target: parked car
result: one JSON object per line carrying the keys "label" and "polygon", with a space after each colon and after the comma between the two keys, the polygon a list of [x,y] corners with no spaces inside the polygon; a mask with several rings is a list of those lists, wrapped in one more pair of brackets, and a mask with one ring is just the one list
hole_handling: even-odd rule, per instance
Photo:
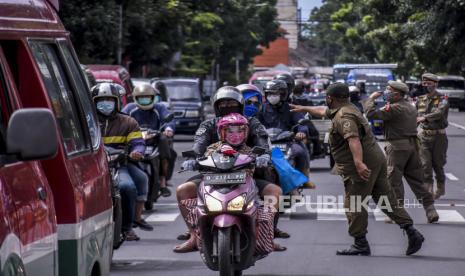
{"label": "parked car", "polygon": [[98,83],[103,82],[111,82],[119,84],[125,88],[126,92],[125,96],[121,97],[122,102],[123,106],[132,101],[132,93],[134,86],[132,82],[131,77],[128,71],[123,66],[119,65],[86,65],[90,70]]}
{"label": "parked car", "polygon": [[207,98],[202,97],[200,87],[200,79],[184,78],[170,78],[159,80],[166,86],[167,92],[168,104],[169,110],[175,115],[176,133],[193,134],[197,129],[205,117],[203,100],[207,100]]}
{"label": "parked car", "polygon": [[90,93],[67,32],[58,17],[58,1],[46,0],[13,1],[0,0],[0,218],[0,275],[54,276],[59,275],[109,275],[112,247],[112,211],[111,190],[106,159],[102,144],[94,106],[90,97]]}
{"label": "parked car", "polygon": [[448,96],[448,100],[451,108],[459,108],[459,111],[465,111],[465,78],[461,76],[446,75],[448,76],[439,76],[439,80],[437,88],[438,92]]}

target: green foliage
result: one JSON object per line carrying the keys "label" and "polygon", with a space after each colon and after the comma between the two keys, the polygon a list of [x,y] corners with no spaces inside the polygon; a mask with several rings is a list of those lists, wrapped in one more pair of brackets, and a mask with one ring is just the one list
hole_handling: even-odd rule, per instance
{"label": "green foliage", "polygon": [[326,57],[326,65],[331,65],[337,62],[399,63],[399,74],[406,77],[413,74],[418,74],[424,71],[458,73],[465,60],[465,22],[462,18],[465,13],[465,2],[460,0],[455,1],[441,0],[436,1],[430,0],[395,0],[391,1],[375,0],[356,0],[350,1],[326,0],[321,7],[313,10],[309,18],[318,22],[310,27],[311,41]]}
{"label": "green foliage", "polygon": [[[240,62],[241,72],[246,72],[254,56],[260,54],[257,45],[266,45],[278,37],[277,13],[275,8],[276,0],[259,0],[255,1],[243,0],[132,0],[123,2],[123,58],[131,61],[130,68],[132,73],[140,74],[142,65],[150,65],[150,75],[158,76],[169,75],[181,75],[198,76],[209,74],[214,64],[220,64],[222,80],[234,80],[235,58],[238,54],[243,58]],[[63,2],[60,12],[60,16],[65,26],[69,30],[78,55],[83,63],[115,63],[117,50],[119,13],[118,6],[114,0],[68,0]]]}

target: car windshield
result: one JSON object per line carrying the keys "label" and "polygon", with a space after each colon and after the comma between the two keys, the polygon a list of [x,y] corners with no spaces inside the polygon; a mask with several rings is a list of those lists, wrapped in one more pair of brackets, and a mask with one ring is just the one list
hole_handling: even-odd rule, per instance
{"label": "car windshield", "polygon": [[185,100],[200,99],[200,92],[198,87],[196,83],[180,82],[174,83],[176,82],[167,82],[165,83],[167,90],[168,94],[168,98],[171,100]]}
{"label": "car windshield", "polygon": [[438,89],[451,90],[461,90],[465,89],[465,85],[464,81],[456,80],[440,80],[438,83]]}

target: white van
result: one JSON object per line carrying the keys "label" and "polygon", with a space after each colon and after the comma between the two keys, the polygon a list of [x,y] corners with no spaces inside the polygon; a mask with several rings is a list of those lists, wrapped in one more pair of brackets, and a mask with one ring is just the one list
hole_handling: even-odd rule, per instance
{"label": "white van", "polygon": [[439,76],[439,80],[437,90],[440,93],[449,97],[450,107],[459,109],[459,111],[465,111],[465,78],[461,76],[445,75],[447,76]]}

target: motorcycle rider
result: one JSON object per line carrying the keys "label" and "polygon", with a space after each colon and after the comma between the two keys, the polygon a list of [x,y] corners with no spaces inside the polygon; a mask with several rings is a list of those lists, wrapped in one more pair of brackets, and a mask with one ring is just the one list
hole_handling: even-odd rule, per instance
{"label": "motorcycle rider", "polygon": [[[242,114],[244,109],[244,98],[236,87],[229,86],[225,86],[218,89],[212,99],[213,106],[216,117],[202,122],[195,134],[193,149],[197,156],[203,156],[209,146],[219,141],[217,130],[217,123],[220,118],[229,114],[234,113]],[[197,188],[202,179],[202,175],[196,175],[178,187],[176,191],[177,199],[179,208],[182,215],[187,224],[188,208],[181,203],[184,200],[195,198],[197,197]],[[262,147],[269,150],[269,140],[265,129],[262,125],[255,117],[248,118],[250,131],[248,134],[246,144],[251,147],[256,146]],[[191,252],[197,250],[196,241],[196,237],[194,234],[194,229],[188,225],[189,230],[189,234],[179,236],[178,239],[189,239],[182,244],[175,247],[174,252],[180,253]],[[256,181],[259,184],[260,196],[272,196],[278,199],[283,192],[279,186],[268,181]],[[270,159],[268,153],[257,157],[256,162],[256,167],[268,166]],[[196,160],[187,160],[182,163],[182,168],[186,170],[192,170],[196,163]],[[283,251],[287,249],[275,243],[275,251]],[[275,215],[275,226],[277,225],[278,215]],[[287,234],[276,228],[276,232]],[[274,208],[278,209],[277,204]]]}
{"label": "motorcycle rider", "polygon": [[244,111],[244,115],[249,118],[257,116],[258,114],[261,110],[263,101],[263,97],[262,93],[259,88],[254,85],[248,84],[242,84],[235,87],[240,91],[240,92],[243,96],[245,101]]}
{"label": "motorcycle rider", "polygon": [[[278,128],[282,130],[292,130],[293,126],[298,125],[295,136],[295,143],[292,144],[291,149],[291,154],[288,160],[295,160],[294,164],[295,168],[307,176],[309,176],[309,164],[310,162],[307,149],[306,148],[302,141],[308,137],[308,127],[304,125],[299,125],[298,126],[300,120],[304,119],[304,115],[290,112],[290,107],[287,100],[288,98],[288,92],[286,83],[281,80],[273,80],[266,83],[264,87],[264,91],[266,99],[263,108],[258,117],[261,123],[267,128]],[[309,182],[310,188],[314,188]]]}
{"label": "motorcycle rider", "polygon": [[[149,84],[141,84],[135,87],[132,94],[134,98],[134,103],[129,103],[123,108],[123,112],[134,118],[140,126],[150,128],[148,129],[157,130],[165,123],[164,120],[169,114],[168,109],[163,105],[157,102],[159,99],[159,92]],[[160,156],[160,173],[159,177],[160,187],[160,191],[163,197],[168,197],[172,194],[168,187],[167,189],[166,179],[169,174],[169,166],[171,155],[170,147],[168,139],[173,136],[175,128],[174,122],[170,122],[160,131],[163,131],[158,140],[158,148]]]}
{"label": "motorcycle rider", "polygon": [[353,85],[351,86],[349,86],[349,90],[350,102],[356,106],[363,115],[364,112],[363,107],[360,101],[361,101],[361,94],[360,90],[357,86]]}
{"label": "motorcycle rider", "polygon": [[[137,121],[130,117],[119,112],[121,105],[117,85],[110,83],[99,83],[91,89],[93,100],[96,106],[98,117],[104,144],[107,146],[120,149],[128,149],[130,159],[137,161],[141,159],[145,150],[145,144],[140,131]],[[146,174],[135,165],[129,162],[118,170],[118,182],[123,204],[123,220],[122,231],[128,241],[141,239],[136,235],[132,229],[134,223],[144,230],[150,231],[154,228],[141,218],[142,210],[147,197],[148,181]]]}
{"label": "motorcycle rider", "polygon": [[277,75],[272,79],[275,80],[281,80],[285,82],[286,83],[287,91],[287,95],[285,100],[286,102],[290,100],[290,97],[294,90],[295,84],[295,80],[293,76],[289,73],[282,73]]}
{"label": "motorcycle rider", "polygon": [[[313,104],[311,100],[304,94],[305,85],[303,81],[297,80],[294,87],[290,100],[291,103],[295,105],[312,106]],[[311,159],[315,156],[321,155],[323,153],[323,147],[321,146],[319,136],[320,136],[318,131],[312,122],[313,121],[309,121],[306,125],[308,129],[309,134],[309,138],[313,145],[312,150],[312,154],[310,157]]]}

